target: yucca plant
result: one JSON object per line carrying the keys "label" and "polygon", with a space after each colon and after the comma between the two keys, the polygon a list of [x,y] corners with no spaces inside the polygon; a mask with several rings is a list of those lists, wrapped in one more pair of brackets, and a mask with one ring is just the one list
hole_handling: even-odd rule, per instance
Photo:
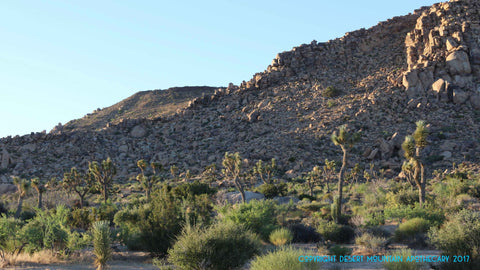
{"label": "yucca plant", "polygon": [[93,224],[92,230],[93,238],[94,253],[95,257],[94,264],[97,270],[102,270],[107,268],[107,262],[111,259],[112,255],[111,242],[112,242],[110,232],[109,221],[98,221]]}
{"label": "yucca plant", "polygon": [[23,201],[27,193],[31,186],[31,182],[25,179],[21,179],[17,177],[13,177],[13,183],[17,186],[18,198],[18,203],[16,212],[14,217],[19,219],[22,209]]}

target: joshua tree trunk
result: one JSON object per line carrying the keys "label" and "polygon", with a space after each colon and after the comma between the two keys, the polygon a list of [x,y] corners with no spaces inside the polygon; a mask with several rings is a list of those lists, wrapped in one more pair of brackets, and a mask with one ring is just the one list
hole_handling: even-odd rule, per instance
{"label": "joshua tree trunk", "polygon": [[347,165],[347,150],[346,148],[342,146],[343,156],[342,162],[342,166],[340,169],[338,183],[338,197],[337,206],[336,210],[337,212],[335,216],[336,220],[334,222],[339,223],[341,216],[342,201],[343,193],[343,183],[344,171]]}
{"label": "joshua tree trunk", "polygon": [[23,196],[19,196],[18,200],[18,204],[16,212],[14,217],[17,219],[19,218],[22,210],[23,201],[24,197]]}
{"label": "joshua tree trunk", "polygon": [[43,204],[42,203],[42,198],[43,192],[38,192],[38,196],[37,200],[38,199],[37,203],[37,207],[40,209],[42,209]]}
{"label": "joshua tree trunk", "polygon": [[106,183],[104,183],[103,186],[103,191],[104,203],[107,203],[108,195],[108,187]]}
{"label": "joshua tree trunk", "polygon": [[244,191],[243,187],[239,181],[238,182],[238,178],[235,178],[234,181],[234,183],[236,187],[239,191],[241,195],[242,199],[242,203],[246,203],[245,191]]}

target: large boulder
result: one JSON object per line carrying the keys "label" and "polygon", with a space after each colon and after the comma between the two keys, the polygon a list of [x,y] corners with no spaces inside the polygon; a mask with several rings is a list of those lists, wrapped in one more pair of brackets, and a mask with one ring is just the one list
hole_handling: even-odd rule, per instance
{"label": "large boulder", "polygon": [[459,50],[458,50],[449,54],[446,59],[446,63],[449,70],[452,75],[461,74],[470,74],[471,72],[471,68],[468,56],[466,52]]}

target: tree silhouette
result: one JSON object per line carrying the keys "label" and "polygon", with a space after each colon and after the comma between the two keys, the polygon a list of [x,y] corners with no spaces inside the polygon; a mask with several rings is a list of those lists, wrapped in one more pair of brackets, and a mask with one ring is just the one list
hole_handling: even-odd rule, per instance
{"label": "tree silhouette", "polygon": [[343,188],[344,174],[347,164],[348,152],[353,146],[360,138],[360,133],[356,132],[348,132],[346,125],[340,126],[338,135],[336,131],[332,134],[331,138],[334,145],[340,146],[342,150],[343,154],[342,162],[342,166],[340,169],[338,177],[338,198],[336,204],[336,214],[334,212],[335,222],[339,223],[339,220],[341,216],[342,198]]}
{"label": "tree silhouette", "polygon": [[241,177],[242,169],[242,161],[239,152],[233,153],[226,152],[224,158],[222,162],[223,167],[222,172],[227,180],[233,180],[235,186],[240,193],[242,198],[242,202],[245,203],[246,201],[244,188],[244,184]]}
{"label": "tree silhouette", "polygon": [[63,178],[62,187],[66,190],[70,192],[71,191],[75,192],[79,197],[80,201],[80,208],[84,207],[85,202],[85,198],[88,193],[91,192],[95,185],[95,181],[92,174],[88,173],[83,174],[77,171],[76,167],[72,167],[70,171],[65,173]]}
{"label": "tree silhouette", "polygon": [[422,159],[421,150],[427,146],[428,129],[427,129],[425,121],[421,120],[416,122],[416,129],[412,135],[408,135],[402,144],[402,148],[404,152],[405,157],[409,163],[413,164],[414,170],[413,175],[413,179],[419,189],[419,199],[420,205],[422,208],[425,202],[426,185],[426,181],[424,169],[424,165]]}
{"label": "tree silhouette", "polygon": [[113,178],[116,174],[116,168],[113,162],[109,157],[107,160],[103,160],[100,165],[97,161],[89,162],[89,173],[93,176],[97,183],[101,188],[101,189],[105,204],[107,202],[108,196],[111,190]]}
{"label": "tree silhouette", "polygon": [[46,190],[46,185],[38,178],[33,178],[31,181],[31,186],[36,190],[37,194],[37,207],[40,209],[42,209],[42,196],[43,194]]}
{"label": "tree silhouette", "polygon": [[158,174],[164,171],[164,167],[161,164],[153,162],[150,165],[151,168],[153,173],[149,174],[146,174],[147,164],[148,163],[144,160],[142,159],[137,161],[137,166],[140,168],[141,172],[136,178],[140,183],[145,192],[145,194],[147,201],[150,201],[150,195],[153,188],[155,184],[161,181],[162,181],[162,177]]}
{"label": "tree silhouette", "polygon": [[17,177],[13,177],[13,182],[17,187],[18,199],[18,203],[16,212],[14,217],[19,219],[22,210],[23,202],[24,199],[27,194],[27,193],[30,188],[31,184],[28,180],[24,179],[21,179]]}

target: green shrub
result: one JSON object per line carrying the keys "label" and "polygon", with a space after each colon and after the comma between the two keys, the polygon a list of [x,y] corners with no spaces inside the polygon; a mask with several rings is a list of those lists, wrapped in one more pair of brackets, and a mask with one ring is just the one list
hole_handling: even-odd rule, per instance
{"label": "green shrub", "polygon": [[317,227],[317,230],[322,236],[325,240],[329,240],[338,243],[345,243],[349,242],[353,239],[354,235],[354,229],[349,226],[337,224],[335,222],[331,221],[330,222],[326,221],[320,221],[320,222]]}
{"label": "green shrub", "polygon": [[275,230],[270,234],[269,238],[270,242],[276,246],[281,246],[291,242],[293,240],[293,236],[289,229],[284,228],[280,228]]}
{"label": "green shrub", "polygon": [[192,183],[185,183],[178,186],[172,189],[172,192],[175,197],[178,197],[184,199],[198,195],[206,194],[208,195],[212,195],[216,193],[216,189],[212,188],[207,184],[205,183],[201,183],[197,180]]}
{"label": "green shrub", "polygon": [[420,235],[426,233],[431,226],[431,224],[429,221],[422,218],[414,218],[409,220],[408,220],[401,224],[399,226],[396,230],[394,236],[395,240],[399,242],[413,240]]}
{"label": "green shrub", "polygon": [[332,98],[330,97],[335,97],[339,95],[340,93],[340,91],[334,87],[333,86],[329,86],[323,90],[322,95],[322,96]]}
{"label": "green shrub", "polygon": [[23,237],[21,233],[20,233],[23,223],[20,219],[8,218],[4,216],[0,216],[0,267],[8,266],[7,255],[16,256],[22,250],[23,244]]}
{"label": "green shrub", "polygon": [[443,222],[445,218],[444,213],[442,209],[431,204],[427,204],[423,207],[420,207],[418,203],[415,203],[415,206],[403,206],[393,207],[389,208],[389,207],[385,208],[384,212],[385,214],[385,218],[392,219],[412,219],[418,217],[428,220],[432,226],[440,226]]}
{"label": "green shrub", "polygon": [[91,208],[87,207],[83,207],[85,208],[79,208],[73,209],[69,218],[69,225],[75,228],[86,230],[88,230],[90,227],[92,221],[90,217],[92,213]]}
{"label": "green shrub", "polygon": [[395,192],[389,192],[386,194],[387,204],[392,207],[404,206],[409,205],[414,206],[415,204],[418,200],[418,191],[411,188],[403,188]]}
{"label": "green shrub", "polygon": [[312,261],[308,262],[301,262],[299,259],[300,256],[306,255],[305,251],[301,250],[289,246],[287,247],[283,247],[279,249],[261,256],[256,257],[251,264],[251,270],[277,270],[281,269],[302,270],[310,270],[319,269],[320,264]]}
{"label": "green shrub", "polygon": [[111,259],[112,255],[111,242],[112,242],[110,232],[109,221],[97,221],[92,225],[93,245],[94,249],[93,252],[95,256],[94,264],[97,268],[97,270],[101,270],[106,269],[107,262]]}
{"label": "green shrub", "polygon": [[186,227],[173,246],[168,252],[169,254],[168,260],[180,269],[233,269],[241,266],[260,251],[260,244],[256,236],[241,225],[230,222],[222,223],[221,222],[214,225],[206,229],[201,229],[198,227]]}
{"label": "green shrub", "polygon": [[407,261],[408,257],[412,256],[412,250],[408,249],[403,249],[399,250],[396,250],[387,254],[387,256],[400,256],[404,259],[401,261],[395,262],[391,261],[387,262],[384,262],[383,265],[387,270],[414,270],[421,269],[422,265],[414,261]]}
{"label": "green shrub", "polygon": [[245,203],[233,206],[226,206],[219,210],[221,214],[220,218],[227,221],[231,221],[238,224],[243,224],[249,229],[261,236],[263,240],[268,240],[270,233],[278,227],[277,216],[277,212],[276,210],[277,206],[275,202],[271,200],[259,201],[253,200],[248,203]]}
{"label": "green shrub", "polygon": [[471,256],[475,259],[479,257],[480,247],[480,217],[477,213],[467,210],[463,210],[451,217],[440,229],[434,228],[429,232],[429,237],[432,244],[439,249],[443,251],[444,254],[451,255],[467,255]]}
{"label": "green shrub", "polygon": [[258,187],[258,191],[264,195],[267,199],[271,199],[278,196],[286,196],[287,192],[287,186],[284,182],[279,184],[262,184],[262,185]]}
{"label": "green shrub", "polygon": [[369,233],[364,233],[360,236],[355,238],[355,244],[361,246],[374,253],[376,253],[384,249],[387,243],[387,239],[383,237],[379,237]]}
{"label": "green shrub", "polygon": [[336,257],[345,256],[352,254],[352,250],[351,249],[347,247],[344,247],[337,245],[334,246],[328,249],[329,255],[336,256]]}

